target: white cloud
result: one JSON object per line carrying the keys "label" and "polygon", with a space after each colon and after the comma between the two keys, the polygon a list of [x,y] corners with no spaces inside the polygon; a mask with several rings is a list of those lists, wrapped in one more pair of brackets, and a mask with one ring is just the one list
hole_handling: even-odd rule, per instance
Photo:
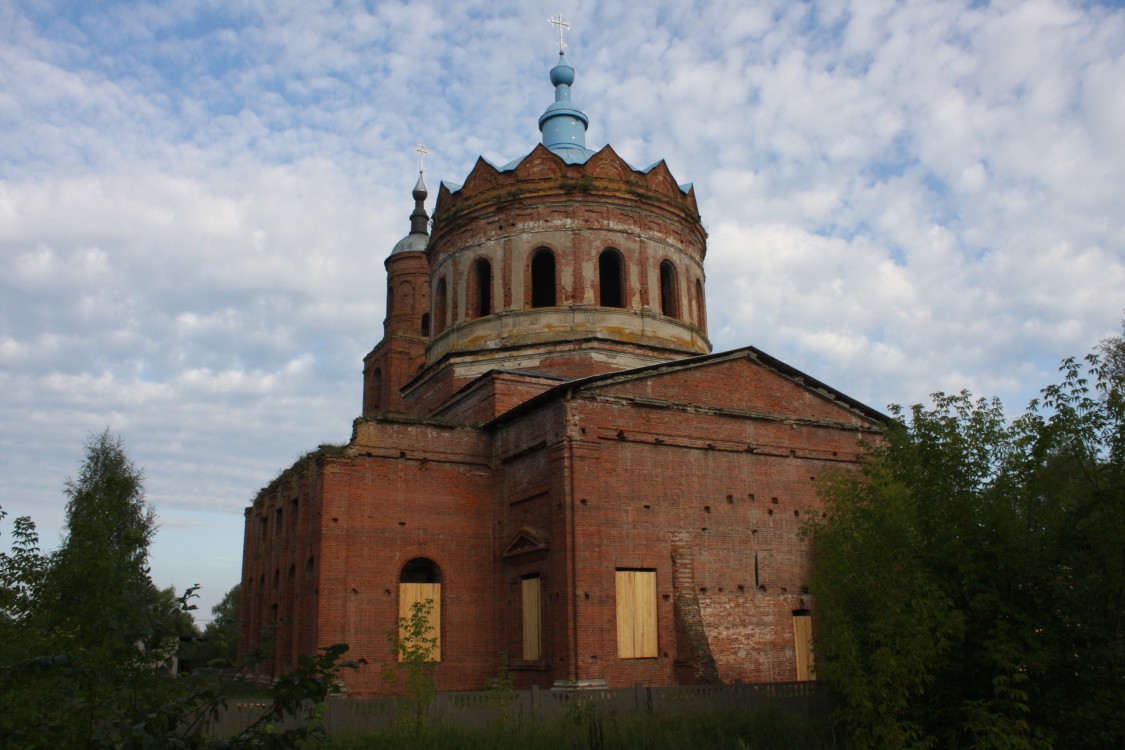
{"label": "white cloud", "polygon": [[[163,572],[203,512],[231,521],[227,545],[238,545],[241,508],[275,472],[320,442],[345,440],[360,403],[359,360],[381,335],[385,254],[407,230],[417,141],[428,143],[431,195],[441,179],[460,183],[480,154],[501,163],[527,153],[537,141],[536,119],[553,98],[546,74],[556,55],[549,2],[350,2],[331,4],[102,3],[69,9],[18,0],[0,11],[0,242],[6,270],[0,281],[0,505],[58,528],[62,479],[76,469],[85,435],[108,426],[122,433],[164,518],[188,519],[155,548]],[[718,350],[752,343],[875,407],[966,387],[1003,397],[1013,412],[1053,377],[1058,358],[1083,353],[1120,323],[1125,274],[1125,140],[1125,10],[1056,0],[989,3],[818,2],[594,3],[576,4],[567,52],[578,73],[573,96],[590,117],[589,146],[611,145],[637,167],[666,159],[678,180],[694,182],[711,245],[707,262],[711,336]],[[236,555],[214,577],[213,602],[238,578]]]}

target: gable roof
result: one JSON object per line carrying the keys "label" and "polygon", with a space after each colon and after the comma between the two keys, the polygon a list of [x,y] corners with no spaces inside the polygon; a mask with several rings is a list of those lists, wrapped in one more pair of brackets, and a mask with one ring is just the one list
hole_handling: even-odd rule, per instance
{"label": "gable roof", "polygon": [[591,391],[639,380],[653,378],[701,367],[742,360],[749,360],[806,390],[870,421],[883,424],[891,422],[890,417],[754,347],[749,346],[729,351],[692,357],[625,370],[596,375],[565,382],[531,398],[487,423],[484,427],[496,427],[533,411],[576,391]]}

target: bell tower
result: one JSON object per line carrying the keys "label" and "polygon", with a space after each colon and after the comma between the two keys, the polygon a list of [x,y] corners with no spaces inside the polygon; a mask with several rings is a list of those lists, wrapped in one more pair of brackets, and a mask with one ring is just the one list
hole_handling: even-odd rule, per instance
{"label": "bell tower", "polygon": [[[430,271],[426,251],[429,240],[428,229],[429,218],[423,204],[428,195],[420,164],[419,177],[411,194],[416,204],[410,216],[410,233],[396,244],[384,263],[387,273],[386,308],[383,339],[364,359],[363,416],[372,416],[388,412],[395,413],[404,411],[401,388],[419,369],[425,361],[425,348],[430,336]],[[417,150],[422,157],[428,152],[420,145]]]}

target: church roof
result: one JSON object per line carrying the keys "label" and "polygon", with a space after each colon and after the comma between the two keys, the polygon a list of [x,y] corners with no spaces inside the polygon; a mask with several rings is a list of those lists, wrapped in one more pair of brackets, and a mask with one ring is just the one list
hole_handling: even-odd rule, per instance
{"label": "church roof", "polygon": [[424,207],[424,202],[428,195],[421,170],[416,184],[412,191],[412,196],[415,201],[415,207],[411,215],[411,228],[410,233],[400,240],[391,251],[391,255],[404,252],[424,252],[429,242],[428,227],[429,218]]}
{"label": "church roof", "polygon": [[752,346],[748,346],[728,351],[679,359],[623,370],[604,373],[568,381],[540,393],[490,421],[488,425],[495,426],[535,410],[545,404],[578,391],[596,388],[609,383],[653,377],[665,373],[733,360],[748,359],[824,398],[875,423],[887,423],[891,421],[890,417]]}
{"label": "church roof", "polygon": [[[550,79],[555,88],[555,100],[540,117],[538,122],[542,137],[542,145],[565,163],[583,165],[600,152],[586,147],[585,136],[590,118],[571,100],[571,87],[575,79],[575,71],[566,58],[564,52],[560,50],[558,63],[550,70]],[[498,166],[481,156],[481,160],[500,173],[515,171],[530,153]],[[647,174],[663,164],[662,159],[643,169],[625,163],[634,172]],[[440,184],[450,193],[458,193],[464,185],[444,181]],[[692,182],[676,185],[685,195],[692,190]]]}

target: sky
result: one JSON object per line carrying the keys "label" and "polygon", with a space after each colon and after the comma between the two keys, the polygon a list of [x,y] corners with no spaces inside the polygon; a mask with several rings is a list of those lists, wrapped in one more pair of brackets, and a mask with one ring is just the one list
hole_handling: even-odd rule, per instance
{"label": "sky", "polygon": [[430,211],[439,181],[462,182],[480,155],[499,165],[527,154],[540,140],[536,119],[554,99],[547,72],[557,59],[558,35],[547,19],[560,11],[571,24],[565,53],[577,72],[572,96],[589,118],[588,147],[608,145],[638,169],[664,159],[679,182],[693,182],[709,242],[706,264],[710,336],[715,352],[752,345],[876,408],[924,402],[937,390],[1000,397],[1013,417],[1056,376],[1058,363],[1121,331],[1125,294],[1125,14],[1122,4],[1052,0],[922,2],[751,0],[356,2],[0,0],[0,504],[10,517],[0,525],[0,548],[7,548],[12,517],[32,515],[48,548],[57,544],[64,517],[64,481],[77,473],[88,437],[109,427],[141,469],[161,526],[151,549],[152,576],[159,586],[202,584],[199,621],[240,577],[243,510],[272,478],[318,444],[347,442],[361,407],[361,359],[382,336],[386,254],[408,230],[420,141],[426,145]]}

